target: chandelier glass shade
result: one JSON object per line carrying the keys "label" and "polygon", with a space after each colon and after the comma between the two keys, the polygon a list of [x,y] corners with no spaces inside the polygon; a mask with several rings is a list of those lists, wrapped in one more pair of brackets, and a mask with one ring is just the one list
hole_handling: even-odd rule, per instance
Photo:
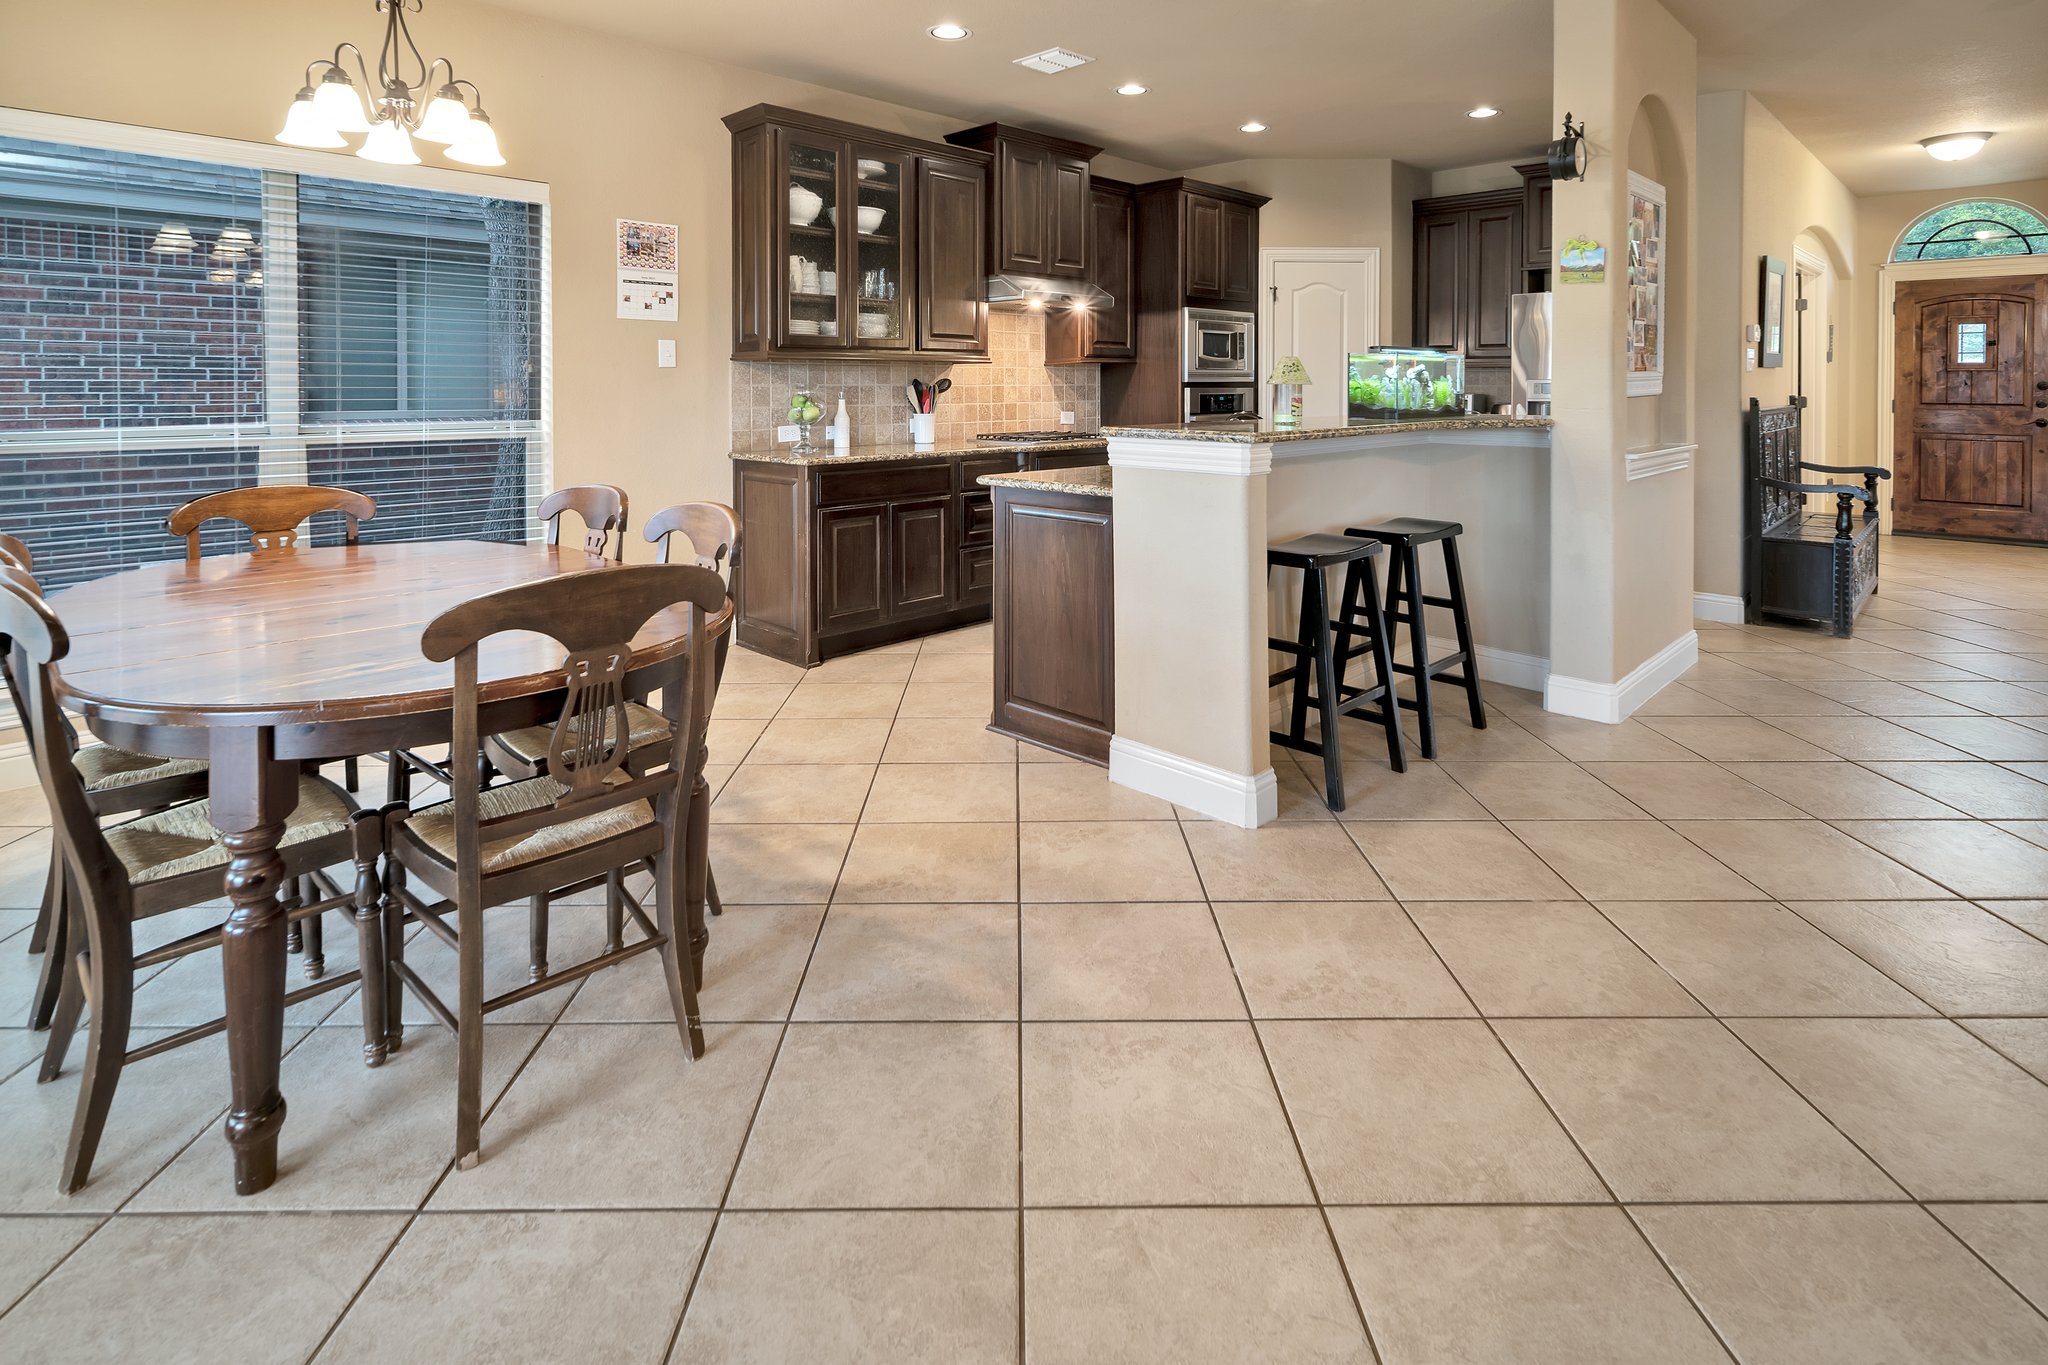
{"label": "chandelier glass shade", "polygon": [[416,141],[440,145],[449,159],[472,166],[505,165],[476,86],[456,77],[452,63],[444,58],[425,59],[410,33],[406,14],[420,12],[423,0],[376,0],[376,10],[384,17],[386,29],[373,80],[363,51],[351,43],[340,43],[331,58],[316,61],[307,67],[305,82],[289,106],[277,141],[288,145],[328,149],[347,147],[346,135],[365,135],[357,156],[388,164],[420,165]]}

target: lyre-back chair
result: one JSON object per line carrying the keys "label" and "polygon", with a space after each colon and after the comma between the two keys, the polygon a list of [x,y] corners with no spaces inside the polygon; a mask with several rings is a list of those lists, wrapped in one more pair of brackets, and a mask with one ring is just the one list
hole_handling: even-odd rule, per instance
{"label": "lyre-back chair", "polygon": [[[208,778],[205,760],[156,758],[102,743],[81,747],[69,720],[58,714],[58,740],[66,748],[84,788],[86,804],[95,818],[155,811],[205,796]],[[68,919],[64,907],[68,886],[61,846],[54,834],[45,890],[27,948],[31,954],[47,953],[31,1005],[27,1027],[41,1030],[49,1025],[60,994],[66,954]],[[0,630],[0,676],[32,747],[34,738],[28,694],[29,678],[18,674],[7,632]],[[18,552],[0,544],[0,582],[41,601],[41,587],[27,569],[30,558],[24,545]]]}
{"label": "lyre-back chair", "polygon": [[[622,562],[626,536],[629,500],[623,489],[609,484],[588,484],[562,488],[545,497],[536,510],[536,517],[546,524],[545,543],[552,547],[560,544],[562,514],[574,512],[584,525],[583,548],[590,554],[610,557],[616,562]],[[616,544],[611,540],[616,532]]]}
{"label": "lyre-back chair", "polygon": [[345,543],[358,544],[359,524],[374,519],[377,509],[373,498],[346,488],[310,485],[278,484],[241,487],[203,496],[178,507],[167,520],[168,534],[186,538],[188,560],[201,559],[201,527],[210,520],[225,519],[239,522],[249,530],[253,548],[282,548],[297,544],[299,527],[316,513],[339,512],[345,517]]}
{"label": "lyre-back chair", "polygon": [[[199,800],[103,829],[58,707],[51,670],[68,653],[68,635],[45,599],[14,577],[0,578],[0,634],[11,640],[14,676],[27,705],[28,733],[66,877],[64,943],[51,943],[61,985],[38,1080],[58,1077],[82,1013],[90,1006],[88,1052],[59,1187],[72,1194],[85,1185],[124,1066],[225,1030],[225,1020],[183,1028],[131,1050],[128,1046],[136,971],[219,946],[224,926],[220,923],[143,952],[135,951],[135,922],[220,898],[230,855],[211,823],[208,803]],[[382,825],[375,812],[358,812],[344,791],[314,774],[301,776],[297,807],[287,819],[278,847],[286,877],[311,879],[323,897],[286,906],[288,918],[305,921],[334,908],[353,911],[362,950],[361,968],[285,994],[286,1005],[361,982],[366,1062],[374,1066],[384,1058],[378,862]],[[353,886],[345,892],[320,870],[340,864],[354,865]]]}
{"label": "lyre-back chair", "polygon": [[[394,1047],[402,1035],[401,996],[408,988],[458,1039],[457,1163],[468,1168],[480,1158],[483,1020],[488,1013],[648,951],[660,953],[678,1029],[692,1058],[704,1053],[694,974],[679,955],[678,916],[689,834],[688,799],[701,774],[701,739],[715,687],[706,620],[725,606],[726,588],[716,574],[693,566],[647,565],[550,578],[489,593],[441,614],[423,632],[422,651],[430,660],[453,660],[454,755],[478,753],[489,717],[480,695],[479,646],[500,632],[519,631],[549,636],[567,651],[561,666],[566,699],[549,736],[547,775],[485,788],[474,764],[451,764],[451,799],[416,810],[395,802],[385,809],[389,849],[385,941],[390,976],[386,1034]],[[484,912],[488,908],[599,878],[619,879],[625,870],[651,863],[655,874],[654,918],[629,894],[623,904],[643,937],[487,998],[484,993]],[[663,762],[641,772],[629,767],[625,712],[635,636],[665,612],[664,637],[681,637],[681,655],[663,669],[663,719],[670,736]],[[409,915],[459,956],[459,997],[451,1010],[405,961],[403,921]],[[423,901],[410,887],[415,879],[442,899]]]}

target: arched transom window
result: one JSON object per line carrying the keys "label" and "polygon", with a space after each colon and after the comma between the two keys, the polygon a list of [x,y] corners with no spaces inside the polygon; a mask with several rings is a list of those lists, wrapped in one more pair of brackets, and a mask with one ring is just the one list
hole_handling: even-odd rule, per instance
{"label": "arched transom window", "polygon": [[1901,262],[2023,255],[2048,255],[2048,219],[2021,204],[1999,200],[1965,200],[1943,206],[1914,221],[1900,237],[1891,259]]}

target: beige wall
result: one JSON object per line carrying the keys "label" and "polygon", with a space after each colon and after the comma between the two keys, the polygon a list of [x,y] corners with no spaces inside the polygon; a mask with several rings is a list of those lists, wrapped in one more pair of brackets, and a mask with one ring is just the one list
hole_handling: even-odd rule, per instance
{"label": "beige wall", "polygon": [[[1825,316],[1809,314],[1817,340],[1831,320],[1837,328],[1836,360],[1807,381],[1807,391],[1826,405],[1813,429],[1825,432],[1825,452],[1816,447],[1811,458],[1848,463],[1850,425],[1859,390],[1849,354],[1858,312],[1850,288],[1861,277],[1857,203],[1844,185],[1753,97],[1741,91],[1700,97],[1701,223],[1701,324],[1698,332],[1700,403],[1697,423],[1695,591],[1731,596],[1741,593],[1742,411],[1752,397],[1768,406],[1783,403],[1796,385],[1789,351],[1784,368],[1746,369],[1744,328],[1759,318],[1760,259],[1768,254],[1792,267],[1795,243],[1817,248],[1828,264]],[[1814,346],[1808,365],[1825,365],[1822,346]]]}
{"label": "beige wall", "polygon": [[[1426,198],[1508,189],[1519,189],[1524,182],[1515,168],[1516,162],[1502,161],[1430,172]],[[1520,159],[1522,163],[1539,158],[1533,154],[1529,157]]]}
{"label": "beige wall", "polygon": [[1847,411],[1848,420],[1836,427],[1847,434],[1847,445],[1837,445],[1837,454],[1859,456],[1842,462],[1893,464],[1893,452],[1879,448],[1879,336],[1890,322],[1889,301],[1877,267],[1886,260],[1899,235],[1915,218],[1941,205],[1962,199],[1995,198],[2019,201],[2048,216],[2048,179],[1967,188],[1869,197],[1856,200],[1856,244],[1857,277],[1853,283],[1852,309],[1869,323],[1854,330],[1847,364],[1854,383]]}
{"label": "beige wall", "polygon": [[1691,630],[1692,472],[1683,470],[1628,482],[1625,461],[1630,439],[1624,379],[1628,146],[1641,109],[1652,109],[1655,153],[1668,195],[1666,387],[1656,420],[1659,441],[1682,442],[1691,436],[1693,352],[1687,341],[1694,307],[1696,113],[1695,44],[1690,34],[1653,0],[1558,0],[1554,7],[1553,112],[1560,121],[1567,109],[1586,120],[1593,155],[1587,178],[1557,184],[1553,222],[1556,240],[1587,236],[1609,247],[1604,283],[1559,285],[1554,304],[1555,430],[1553,434],[1551,663],[1554,674],[1599,685],[1613,684]]}
{"label": "beige wall", "polygon": [[[430,53],[447,53],[481,88],[509,164],[500,173],[551,185],[554,333],[554,457],[557,483],[605,480],[626,486],[637,509],[704,497],[729,501],[730,145],[722,115],[768,101],[910,134],[935,138],[962,122],[454,0],[437,0],[417,22],[417,35]],[[46,112],[269,143],[307,63],[345,38],[369,44],[379,31],[370,5],[260,3],[216,24],[158,0],[95,0],[84,23],[79,5],[8,5],[0,25],[0,103]],[[614,219],[625,217],[680,223],[681,315],[673,325],[619,320],[612,311]],[[678,340],[677,368],[655,367],[656,339]],[[1151,178],[1157,170],[1104,157],[1104,172]]]}

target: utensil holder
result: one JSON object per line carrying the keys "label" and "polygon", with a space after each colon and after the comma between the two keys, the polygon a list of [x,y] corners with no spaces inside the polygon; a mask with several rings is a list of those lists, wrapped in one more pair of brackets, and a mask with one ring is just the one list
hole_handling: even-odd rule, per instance
{"label": "utensil holder", "polygon": [[935,445],[935,414],[927,413],[910,414],[909,422],[911,440],[914,448],[929,449]]}

